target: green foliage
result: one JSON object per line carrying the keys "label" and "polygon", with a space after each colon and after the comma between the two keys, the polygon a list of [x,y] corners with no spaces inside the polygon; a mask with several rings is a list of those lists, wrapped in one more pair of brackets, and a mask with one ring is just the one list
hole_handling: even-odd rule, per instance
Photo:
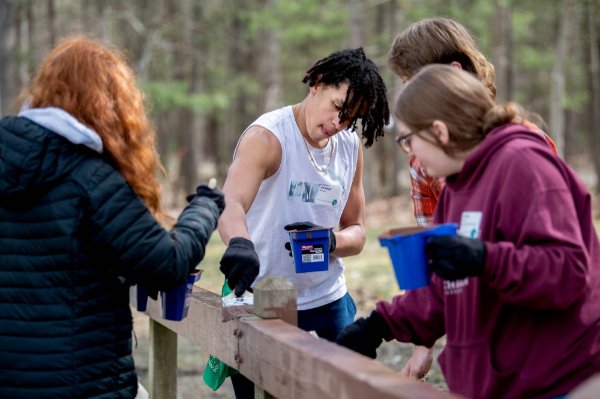
{"label": "green foliage", "polygon": [[590,101],[589,93],[585,88],[586,83],[588,85],[586,73],[579,65],[577,66],[572,65],[566,68],[569,72],[567,78],[566,87],[571,89],[566,90],[565,97],[565,105],[567,109],[582,112],[589,102]]}
{"label": "green foliage", "polygon": [[152,109],[157,112],[164,112],[176,108],[187,108],[195,112],[205,114],[223,111],[229,104],[230,99],[224,92],[206,93],[189,93],[184,82],[178,81],[171,82],[161,81],[153,81],[149,82],[140,82],[141,88],[145,91],[148,96]]}
{"label": "green foliage", "polygon": [[[49,4],[55,4],[55,18],[52,22],[57,38],[70,34],[82,34],[99,38],[124,49],[138,73],[157,118],[166,118],[171,111],[183,108],[207,116],[212,125],[209,135],[207,150],[217,155],[219,168],[224,171],[237,137],[248,121],[263,111],[265,92],[264,54],[268,49],[277,48],[279,56],[271,64],[277,67],[275,84],[279,84],[282,105],[296,103],[306,95],[307,87],[301,83],[305,71],[317,60],[335,51],[349,46],[351,34],[359,27],[367,53],[378,65],[389,89],[394,87],[395,78],[387,67],[387,54],[392,38],[413,22],[429,17],[444,16],[452,18],[463,24],[471,31],[483,53],[492,61],[495,47],[496,7],[500,5],[511,10],[512,72],[513,98],[526,108],[539,112],[547,119],[552,82],[551,72],[555,62],[556,42],[565,0],[300,0],[207,0],[192,2],[188,0],[137,0],[126,2],[82,2],[64,0],[34,6],[32,1],[17,1],[21,26],[17,29],[20,46],[13,61],[20,77],[34,67],[31,59],[38,59],[49,50]],[[568,109],[576,111],[576,124],[589,133],[592,128],[588,125],[589,85],[587,79],[590,45],[586,29],[591,8],[597,6],[599,0],[573,0],[572,31],[565,62],[566,94],[564,101]],[[364,22],[360,27],[351,25],[354,14],[358,12]],[[267,46],[274,37],[277,41],[273,47]],[[199,89],[190,91],[192,81]]]}

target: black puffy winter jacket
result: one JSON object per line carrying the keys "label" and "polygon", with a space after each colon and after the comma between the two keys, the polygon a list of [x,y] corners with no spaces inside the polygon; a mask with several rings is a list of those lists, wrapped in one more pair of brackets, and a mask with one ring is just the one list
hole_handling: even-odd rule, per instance
{"label": "black puffy winter jacket", "polygon": [[131,351],[132,320],[128,294],[130,285],[141,283],[151,290],[167,289],[181,283],[203,257],[206,243],[216,226],[219,213],[216,203],[207,198],[196,198],[183,212],[170,233],[163,229],[120,174],[98,153],[82,145],[76,145],[56,133],[22,117],[7,117],[0,120],[0,398],[134,398],[137,391],[137,381]]}

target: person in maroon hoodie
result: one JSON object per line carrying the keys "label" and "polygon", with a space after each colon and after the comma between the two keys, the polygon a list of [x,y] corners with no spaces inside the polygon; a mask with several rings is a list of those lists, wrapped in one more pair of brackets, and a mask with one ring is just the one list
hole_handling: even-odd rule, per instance
{"label": "person in maroon hoodie", "polygon": [[541,135],[532,134],[517,104],[497,105],[479,79],[459,69],[440,64],[424,67],[402,91],[394,111],[404,133],[397,141],[422,162],[433,176],[446,177],[447,181],[434,214],[434,223],[458,223],[458,236],[430,237],[426,249],[433,278],[430,285],[393,298],[392,302],[379,302],[369,317],[358,319],[338,336],[338,343],[373,358],[381,341],[394,339],[430,347],[445,333],[446,345],[439,360],[450,391],[472,398],[550,398],[563,396],[600,369],[600,246],[592,220],[591,196],[584,185],[568,165],[554,154]]}

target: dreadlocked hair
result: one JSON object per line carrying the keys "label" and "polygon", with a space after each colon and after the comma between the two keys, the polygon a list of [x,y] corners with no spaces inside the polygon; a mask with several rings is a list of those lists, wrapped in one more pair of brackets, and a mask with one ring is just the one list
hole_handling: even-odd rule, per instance
{"label": "dreadlocked hair", "polygon": [[354,130],[359,119],[361,120],[362,136],[365,147],[369,147],[380,137],[384,137],[384,127],[389,121],[390,113],[386,93],[386,88],[376,66],[365,54],[363,48],[347,49],[335,52],[315,63],[307,72],[302,82],[308,83],[310,87],[319,84],[338,87],[342,84],[348,83],[348,92],[340,113],[340,122],[351,120],[348,128]]}

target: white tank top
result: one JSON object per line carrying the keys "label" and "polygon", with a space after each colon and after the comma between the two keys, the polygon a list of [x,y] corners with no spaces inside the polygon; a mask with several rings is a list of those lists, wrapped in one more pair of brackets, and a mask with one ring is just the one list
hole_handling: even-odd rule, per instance
{"label": "white tank top", "polygon": [[[332,137],[324,149],[316,149],[309,145],[307,150],[304,139],[295,121],[291,105],[260,116],[251,126],[261,126],[272,132],[279,141],[282,148],[282,157],[280,166],[274,175],[262,181],[255,199],[247,214],[247,221],[250,235],[260,259],[260,271],[254,285],[267,275],[279,275],[289,280],[297,289],[298,310],[303,310],[318,307],[332,302],[344,296],[347,290],[343,273],[344,267],[342,259],[332,254],[329,258],[329,266],[327,271],[296,273],[292,258],[284,246],[290,239],[283,226],[291,223],[308,221],[324,227],[333,228],[338,226],[342,212],[346,204],[356,170],[360,141],[353,131],[343,130]],[[325,173],[317,170],[308,156],[308,150],[312,151],[314,157],[319,165],[327,165],[331,153],[331,145],[334,148],[332,158]]]}

